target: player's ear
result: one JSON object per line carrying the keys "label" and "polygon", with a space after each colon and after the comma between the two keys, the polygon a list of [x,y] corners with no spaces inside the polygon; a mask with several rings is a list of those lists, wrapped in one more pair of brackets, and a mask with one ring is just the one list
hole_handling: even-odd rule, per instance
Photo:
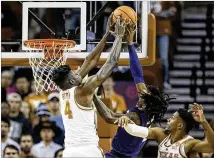
{"label": "player's ear", "polygon": [[183,123],[178,123],[178,128],[179,130],[183,129],[184,125]]}
{"label": "player's ear", "polygon": [[76,83],[75,82],[74,79],[70,79],[69,83],[70,82],[72,84]]}

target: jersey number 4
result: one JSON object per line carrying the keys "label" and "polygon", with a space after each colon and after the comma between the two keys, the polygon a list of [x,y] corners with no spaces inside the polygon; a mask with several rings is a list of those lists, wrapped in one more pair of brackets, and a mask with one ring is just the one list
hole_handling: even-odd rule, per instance
{"label": "jersey number 4", "polygon": [[66,101],[66,104],[64,114],[69,116],[67,117],[70,119],[72,119],[73,118],[71,108],[70,110],[70,105],[69,101]]}

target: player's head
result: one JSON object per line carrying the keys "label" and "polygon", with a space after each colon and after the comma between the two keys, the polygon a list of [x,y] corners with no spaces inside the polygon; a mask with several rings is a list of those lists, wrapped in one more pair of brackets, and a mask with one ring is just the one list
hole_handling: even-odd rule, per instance
{"label": "player's head", "polygon": [[167,125],[166,130],[168,130],[170,132],[177,131],[181,131],[181,130],[187,134],[188,134],[188,133],[197,123],[194,119],[192,115],[192,112],[191,112],[186,109],[180,109],[171,116],[173,117],[170,117],[167,121]]}
{"label": "player's head", "polygon": [[147,85],[148,92],[140,93],[139,96],[139,102],[138,100],[137,106],[138,108],[142,108],[146,110],[147,111],[148,119],[149,120],[153,122],[160,122],[165,113],[166,113],[168,105],[169,105],[169,101],[174,98],[168,98],[170,97],[166,94],[163,94],[159,89],[157,86],[153,86],[149,85],[148,87]]}
{"label": "player's head", "polygon": [[52,78],[51,78],[53,82],[55,82],[56,85],[63,90],[69,89],[69,88],[80,85],[82,83],[82,79],[80,75],[72,71],[68,65],[63,65],[53,70],[52,74]]}

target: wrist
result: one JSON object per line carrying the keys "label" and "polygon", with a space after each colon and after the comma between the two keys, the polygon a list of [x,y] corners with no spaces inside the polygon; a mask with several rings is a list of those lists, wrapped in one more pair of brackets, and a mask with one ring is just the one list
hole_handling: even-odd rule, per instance
{"label": "wrist", "polygon": [[130,46],[134,44],[133,41],[127,41],[128,46]]}
{"label": "wrist", "polygon": [[202,122],[199,122],[203,125],[208,124],[208,122],[205,118]]}

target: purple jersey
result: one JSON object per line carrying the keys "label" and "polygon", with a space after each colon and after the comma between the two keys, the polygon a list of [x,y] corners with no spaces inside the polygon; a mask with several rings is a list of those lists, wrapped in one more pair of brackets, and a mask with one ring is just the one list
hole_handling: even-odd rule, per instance
{"label": "purple jersey", "polygon": [[[119,126],[116,134],[112,142],[112,148],[111,152],[106,154],[106,158],[114,158],[118,157],[129,158],[136,158],[139,153],[141,149],[144,145],[146,143],[146,139],[145,139],[138,137],[133,136],[127,133],[124,128],[120,127]],[[140,117],[141,124],[140,126],[146,127],[147,121],[147,116],[145,112],[141,110],[140,110],[136,107],[128,109],[128,112],[137,112]]]}

